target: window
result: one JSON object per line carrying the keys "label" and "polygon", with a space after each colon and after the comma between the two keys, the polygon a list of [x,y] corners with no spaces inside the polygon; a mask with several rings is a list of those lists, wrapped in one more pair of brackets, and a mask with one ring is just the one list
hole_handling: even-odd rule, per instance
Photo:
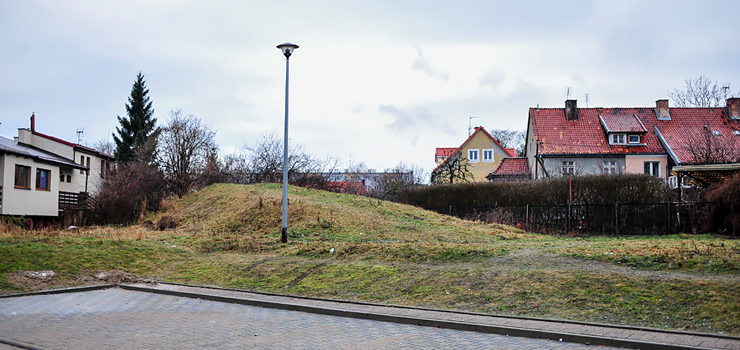
{"label": "window", "polygon": [[678,180],[677,176],[669,176],[668,181],[668,183],[671,189],[676,189],[678,186]]}
{"label": "window", "polygon": [[564,176],[573,175],[575,172],[574,161],[563,161],[562,163],[562,167],[561,171],[563,175]]}
{"label": "window", "polygon": [[65,180],[65,176],[60,170],[59,180],[60,182],[64,182]]}
{"label": "window", "polygon": [[479,150],[475,149],[476,150],[470,149],[472,150],[468,150],[468,161],[471,162],[478,162],[479,160]]}
{"label": "window", "polygon": [[628,142],[631,144],[639,144],[640,142],[640,135],[629,135],[628,138]]}
{"label": "window", "polygon": [[611,144],[625,144],[625,135],[623,134],[612,134],[611,137]]}
{"label": "window", "polygon": [[24,189],[30,189],[30,180],[31,168],[27,166],[17,165],[15,167],[15,182],[14,187]]}
{"label": "window", "polygon": [[649,174],[656,177],[660,177],[660,162],[644,162],[644,172],[645,174]]}
{"label": "window", "polygon": [[51,171],[49,170],[41,169],[37,169],[36,174],[36,190],[40,190],[49,191],[50,189],[50,183]]}
{"label": "window", "polygon": [[67,183],[71,183],[71,175],[66,175],[66,181]]}
{"label": "window", "polygon": [[603,164],[602,173],[605,174],[616,174],[618,173],[617,162],[615,161],[604,161]]}
{"label": "window", "polygon": [[[80,165],[84,166],[85,165],[84,161],[84,157],[82,154],[80,157]],[[80,174],[84,174],[84,170],[82,169],[80,169]]]}
{"label": "window", "polygon": [[483,151],[482,149],[483,161],[484,162],[493,162],[494,160],[494,154],[492,149],[484,149]]}

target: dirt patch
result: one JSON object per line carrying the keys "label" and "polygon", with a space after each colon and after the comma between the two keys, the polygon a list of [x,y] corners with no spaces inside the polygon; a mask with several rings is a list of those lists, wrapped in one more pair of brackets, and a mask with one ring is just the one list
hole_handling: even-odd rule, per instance
{"label": "dirt patch", "polygon": [[19,271],[11,273],[7,275],[7,282],[15,286],[20,288],[20,290],[6,290],[0,289],[0,294],[9,294],[23,292],[32,292],[45,290],[108,284],[133,283],[157,283],[151,280],[144,279],[136,275],[116,270],[102,272],[90,271],[82,271],[72,278],[61,276],[50,270],[42,271]]}
{"label": "dirt patch", "polygon": [[104,272],[99,273],[94,276],[96,279],[104,282],[108,284],[135,283],[157,283],[151,280],[144,279],[134,274],[127,273],[117,270],[110,271]]}

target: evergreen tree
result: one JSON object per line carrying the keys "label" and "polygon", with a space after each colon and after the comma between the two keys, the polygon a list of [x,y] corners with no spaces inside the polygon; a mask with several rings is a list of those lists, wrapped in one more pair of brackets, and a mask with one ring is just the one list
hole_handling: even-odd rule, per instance
{"label": "evergreen tree", "polygon": [[117,135],[113,135],[116,146],[114,154],[117,161],[135,161],[149,163],[154,159],[154,154],[156,147],[156,137],[157,133],[155,129],[156,119],[153,115],[154,111],[152,104],[148,96],[149,91],[145,85],[144,77],[140,71],[133,85],[126,109],[128,117],[124,118],[117,116],[120,127],[116,127]]}

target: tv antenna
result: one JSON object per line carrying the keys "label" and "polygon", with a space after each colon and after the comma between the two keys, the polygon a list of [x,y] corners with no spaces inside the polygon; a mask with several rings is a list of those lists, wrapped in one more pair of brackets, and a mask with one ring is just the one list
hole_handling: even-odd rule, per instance
{"label": "tv antenna", "polygon": [[473,117],[469,117],[469,124],[468,133],[469,135],[467,136],[470,136],[472,131],[472,125],[471,123],[472,119],[479,118],[481,117],[475,116]]}
{"label": "tv antenna", "polygon": [[589,98],[589,94],[587,93],[586,92],[585,97],[586,108],[588,108]]}
{"label": "tv antenna", "polygon": [[571,89],[570,87],[567,87],[566,94],[566,100],[568,100],[570,95]]}
{"label": "tv antenna", "polygon": [[78,141],[78,144],[81,144],[81,140],[84,134],[84,128],[78,128],[76,132],[77,137]]}
{"label": "tv antenna", "polygon": [[724,94],[727,95],[729,95],[730,91],[730,82],[725,82],[723,85],[722,89]]}

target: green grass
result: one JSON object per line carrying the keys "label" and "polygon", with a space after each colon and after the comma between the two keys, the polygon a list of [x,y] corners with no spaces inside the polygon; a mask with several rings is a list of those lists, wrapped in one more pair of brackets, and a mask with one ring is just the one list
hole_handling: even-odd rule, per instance
{"label": "green grass", "polygon": [[650,237],[555,237],[527,233],[510,227],[463,221],[416,208],[372,199],[290,187],[290,235],[288,244],[280,243],[280,186],[272,184],[243,186],[218,184],[166,206],[166,211],[147,218],[155,222],[166,214],[183,219],[177,230],[149,231],[138,226],[85,228],[79,232],[13,232],[0,234],[0,288],[9,292],[23,289],[7,281],[8,274],[17,271],[51,269],[70,281],[87,271],[120,270],[159,280],[312,296],[462,310],[633,325],[740,335],[740,275],[740,241],[705,235],[681,235]]}

